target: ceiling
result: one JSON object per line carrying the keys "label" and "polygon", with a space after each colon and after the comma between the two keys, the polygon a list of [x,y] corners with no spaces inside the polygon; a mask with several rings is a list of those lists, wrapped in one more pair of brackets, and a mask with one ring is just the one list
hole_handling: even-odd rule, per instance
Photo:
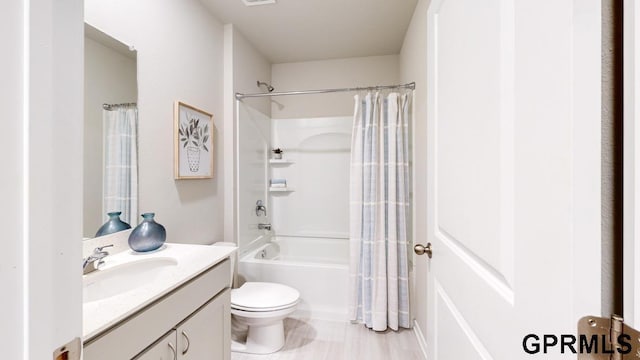
{"label": "ceiling", "polygon": [[231,23],[262,53],[273,63],[278,63],[380,55],[398,54],[406,31],[418,0],[277,0],[276,4],[259,6],[247,6],[240,0],[201,0],[211,11],[214,15],[224,23]]}

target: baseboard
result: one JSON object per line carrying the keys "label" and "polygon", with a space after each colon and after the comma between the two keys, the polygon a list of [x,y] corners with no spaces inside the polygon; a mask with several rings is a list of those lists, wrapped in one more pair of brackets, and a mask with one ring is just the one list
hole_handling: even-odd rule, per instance
{"label": "baseboard", "polygon": [[424,358],[425,359],[427,359],[427,344],[423,333],[417,321],[414,320],[414,324],[413,328],[414,332]]}
{"label": "baseboard", "polygon": [[311,319],[332,321],[347,322],[348,320],[348,316],[346,312],[339,312],[334,309],[326,308],[311,308],[313,309],[305,308],[298,308],[293,314],[288,317],[305,320]]}

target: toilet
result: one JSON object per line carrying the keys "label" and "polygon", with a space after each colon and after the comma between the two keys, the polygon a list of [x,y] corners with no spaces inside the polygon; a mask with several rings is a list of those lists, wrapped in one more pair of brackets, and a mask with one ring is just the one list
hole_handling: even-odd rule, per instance
{"label": "toilet", "polygon": [[275,352],[281,349],[285,343],[283,320],[295,311],[298,303],[300,294],[297,290],[285,285],[266,282],[246,282],[239,288],[231,290],[231,307],[232,321],[236,321],[239,325],[248,327],[246,340],[244,344],[236,341],[232,342],[231,351],[258,354],[267,354]]}
{"label": "toilet", "polygon": [[[297,290],[286,285],[268,282],[245,282],[241,287],[231,290],[232,331],[235,338],[242,338],[238,333],[246,331],[246,341],[242,342],[232,339],[231,351],[255,354],[267,354],[276,352],[284,346],[285,339],[284,334],[284,319],[295,311],[301,295]],[[215,246],[235,246],[235,243],[219,242]],[[235,269],[235,254],[231,259],[231,267]]]}

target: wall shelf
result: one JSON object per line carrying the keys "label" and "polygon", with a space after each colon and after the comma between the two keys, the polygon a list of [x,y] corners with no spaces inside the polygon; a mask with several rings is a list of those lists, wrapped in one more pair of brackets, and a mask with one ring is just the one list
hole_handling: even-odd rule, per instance
{"label": "wall shelf", "polygon": [[269,190],[271,192],[294,192],[294,189],[293,189],[289,187],[270,187]]}
{"label": "wall shelf", "polygon": [[294,164],[294,161],[289,160],[285,159],[269,159],[269,163],[272,164],[285,165]]}

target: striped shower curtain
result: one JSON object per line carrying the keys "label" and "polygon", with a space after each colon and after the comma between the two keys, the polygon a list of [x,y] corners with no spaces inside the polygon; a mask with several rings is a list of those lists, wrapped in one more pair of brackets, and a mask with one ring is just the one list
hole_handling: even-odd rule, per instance
{"label": "striped shower curtain", "polygon": [[103,110],[104,149],[103,200],[103,216],[110,212],[122,211],[121,220],[135,227],[137,223],[138,185],[138,174],[137,123],[138,116],[136,106],[116,106],[108,110]]}
{"label": "striped shower curtain", "polygon": [[367,327],[377,331],[410,327],[409,308],[409,247],[407,235],[409,203],[408,127],[410,95],[393,92],[386,95],[375,93],[355,96],[355,111],[352,138],[350,192],[350,272],[349,281],[350,289],[349,310],[352,322],[364,323]]}

